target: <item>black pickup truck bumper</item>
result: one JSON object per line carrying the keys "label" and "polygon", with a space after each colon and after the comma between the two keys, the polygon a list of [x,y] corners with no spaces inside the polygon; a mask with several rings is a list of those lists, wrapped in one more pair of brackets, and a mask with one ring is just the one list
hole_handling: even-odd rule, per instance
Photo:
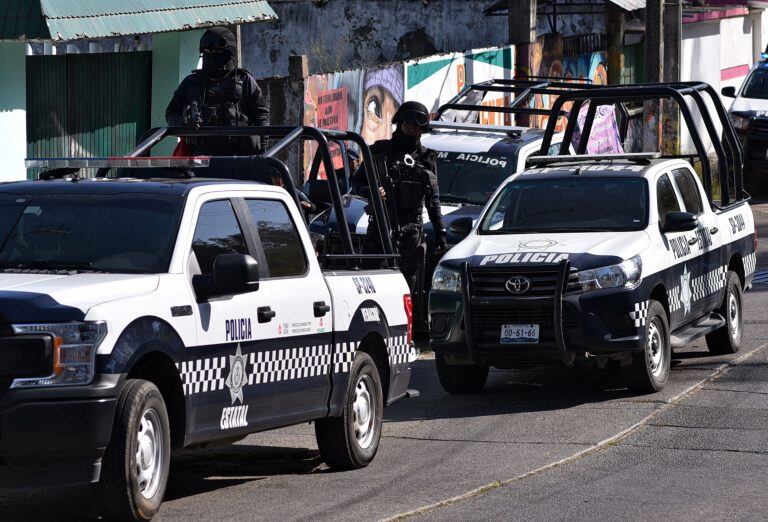
{"label": "black pickup truck bumper", "polygon": [[9,379],[0,383],[0,488],[46,487],[90,483],[99,480],[101,459],[110,439],[117,398],[125,377],[118,375],[101,375],[89,386],[58,387],[31,389],[11,389]]}
{"label": "black pickup truck bumper", "polygon": [[[551,295],[525,296],[479,296],[473,293],[467,272],[462,273],[462,293],[431,291],[429,305],[431,325],[431,346],[435,352],[443,354],[449,364],[479,364],[506,368],[571,360],[573,354],[611,355],[644,351],[645,342],[645,328],[639,289],[609,289],[590,292],[569,291],[567,267],[561,267],[562,273],[557,274],[556,288]],[[514,344],[500,344],[502,324],[539,324],[540,336],[538,343]]]}

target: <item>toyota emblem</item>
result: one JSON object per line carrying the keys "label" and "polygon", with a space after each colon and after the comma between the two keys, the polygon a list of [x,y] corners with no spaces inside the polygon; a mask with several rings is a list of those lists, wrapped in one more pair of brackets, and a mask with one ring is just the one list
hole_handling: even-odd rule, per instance
{"label": "toyota emblem", "polygon": [[522,276],[518,276],[510,278],[506,281],[505,286],[506,290],[511,293],[516,294],[525,294],[530,290],[531,286],[531,281],[529,278]]}

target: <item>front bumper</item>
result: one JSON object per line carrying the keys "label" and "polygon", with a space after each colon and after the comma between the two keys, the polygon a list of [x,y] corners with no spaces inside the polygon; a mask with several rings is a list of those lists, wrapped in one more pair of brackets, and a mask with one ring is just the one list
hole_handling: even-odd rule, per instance
{"label": "front bumper", "polygon": [[[645,328],[642,319],[637,314],[640,290],[609,289],[585,293],[566,292],[566,283],[561,279],[561,290],[552,297],[506,297],[480,298],[473,296],[467,288],[467,276],[463,275],[462,293],[431,291],[429,305],[431,325],[431,348],[445,356],[447,362],[455,364],[481,364],[504,368],[532,364],[570,360],[574,354],[610,355],[644,351]],[[540,324],[540,338],[538,343],[526,344],[500,344],[501,324]]]}
{"label": "front bumper", "polygon": [[0,389],[0,487],[11,488],[60,486],[96,482],[99,477],[102,457],[110,439],[118,395],[125,376],[115,375],[97,375],[94,383],[88,386],[59,387],[32,389]]}

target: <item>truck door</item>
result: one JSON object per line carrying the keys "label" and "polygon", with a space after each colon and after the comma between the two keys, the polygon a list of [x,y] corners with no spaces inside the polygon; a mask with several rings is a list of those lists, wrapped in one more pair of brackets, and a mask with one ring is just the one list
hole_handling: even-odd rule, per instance
{"label": "truck door", "polygon": [[301,218],[297,213],[291,212],[285,202],[279,199],[254,198],[245,200],[249,217],[256,232],[266,261],[265,274],[260,284],[270,297],[269,304],[275,316],[267,326],[271,347],[270,361],[263,363],[274,386],[273,416],[277,426],[316,418],[327,414],[330,385],[332,347],[331,300],[329,291],[317,262],[309,262],[315,252],[306,252],[305,245],[310,244],[306,231],[304,241],[297,225]]}
{"label": "truck door", "polygon": [[722,299],[722,295],[726,274],[723,268],[722,237],[717,225],[717,219],[709,204],[705,205],[700,186],[690,168],[679,168],[672,171],[673,180],[677,187],[683,203],[685,211],[696,215],[699,221],[699,226],[695,231],[695,243],[691,249],[698,252],[702,273],[698,275],[694,282],[694,298],[701,313],[713,311],[718,306]]}
{"label": "truck door", "polygon": [[[271,425],[273,386],[271,382],[258,379],[255,363],[272,346],[262,340],[272,336],[271,324],[259,321],[260,312],[271,304],[271,296],[268,288],[260,288],[256,291],[227,297],[202,300],[197,295],[197,346],[190,348],[189,360],[181,364],[180,371],[188,406],[188,431],[193,441],[208,440],[267,427]],[[238,217],[231,199],[212,199],[204,202],[200,205],[190,252],[188,267],[190,278],[195,288],[195,281],[212,275],[216,257],[221,254],[250,254],[256,258],[243,231],[243,212]]]}
{"label": "truck door", "polygon": [[[696,230],[685,232],[661,232],[663,244],[667,252],[667,260],[669,268],[666,275],[666,282],[668,294],[672,329],[693,319],[700,315],[700,304],[694,299],[694,280],[701,275],[703,268],[698,251],[695,247]],[[671,173],[665,172],[658,177],[656,185],[656,195],[660,229],[662,229],[667,215],[671,212],[682,211],[683,207],[680,197],[672,180]]]}

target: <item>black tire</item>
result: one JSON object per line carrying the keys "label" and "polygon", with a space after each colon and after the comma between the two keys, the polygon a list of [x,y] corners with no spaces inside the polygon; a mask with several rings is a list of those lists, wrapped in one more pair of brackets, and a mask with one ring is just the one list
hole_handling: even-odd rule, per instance
{"label": "black tire", "polygon": [[436,353],[435,358],[438,376],[442,387],[448,392],[452,394],[470,394],[479,393],[483,388],[487,380],[489,370],[488,366],[472,365],[451,365],[446,363],[444,355],[440,353]]}
{"label": "black tire", "polygon": [[632,363],[622,367],[622,373],[625,384],[633,390],[645,393],[654,393],[663,389],[669,377],[671,358],[671,348],[669,324],[664,308],[658,301],[653,300],[649,301],[645,335],[646,339],[644,351],[632,354]]}
{"label": "black tire", "polygon": [[[118,399],[111,439],[103,458],[100,481],[94,489],[99,513],[109,520],[150,520],[159,510],[165,491],[168,479],[170,458],[170,431],[167,411],[161,393],[155,385],[148,381],[131,379],[126,382]],[[139,478],[140,463],[138,457],[141,437],[142,443],[142,454],[155,466],[149,466],[149,480]]]}
{"label": "black tire", "polygon": [[358,352],[350,370],[348,382],[344,397],[344,408],[342,416],[325,418],[315,422],[315,431],[317,443],[324,461],[333,469],[346,470],[364,468],[373,461],[378,449],[382,432],[384,402],[380,375],[374,361],[367,353]]}
{"label": "black tire", "polygon": [[743,325],[743,293],[740,280],[736,272],[728,271],[726,282],[726,290],[722,303],[716,311],[726,319],[726,325],[706,335],[706,341],[709,352],[717,355],[736,354],[741,348]]}

